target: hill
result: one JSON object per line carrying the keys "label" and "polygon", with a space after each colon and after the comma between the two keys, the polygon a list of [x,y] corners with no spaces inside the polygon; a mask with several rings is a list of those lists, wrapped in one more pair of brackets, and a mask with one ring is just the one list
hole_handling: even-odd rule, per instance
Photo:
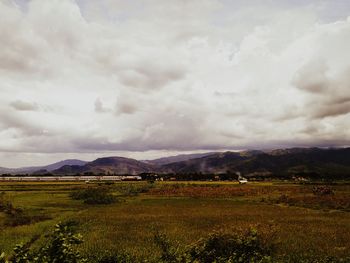
{"label": "hill", "polygon": [[73,166],[67,165],[53,171],[53,173],[58,174],[67,174],[86,173],[101,174],[99,173],[106,174],[130,174],[134,175],[143,173],[148,172],[158,172],[162,171],[162,168],[154,165],[133,159],[129,158],[119,157],[106,157],[102,158],[99,158],[82,166],[78,166],[74,165]]}
{"label": "hill", "polygon": [[88,162],[84,161],[75,159],[66,159],[68,160],[64,160],[47,165],[43,166],[24,167],[18,168],[8,168],[0,167],[0,174],[28,174],[39,173],[41,174],[47,172],[51,172],[62,167],[63,166],[68,165],[72,165],[81,166],[86,164]]}
{"label": "hill", "polygon": [[199,158],[211,155],[215,153],[216,152],[206,152],[208,153],[189,154],[182,154],[174,156],[164,157],[152,160],[145,160],[144,162],[156,165],[164,165],[177,162],[186,161],[192,159]]}
{"label": "hill", "polygon": [[254,154],[247,154],[247,152],[231,152],[219,153],[204,157],[176,163],[168,164],[164,166],[176,173],[202,173],[206,174],[211,173],[229,173],[240,172],[248,176],[270,176],[289,177],[294,176],[317,177],[325,177],[350,178],[350,148],[334,149],[306,148],[282,149],[267,152],[254,152]]}
{"label": "hill", "polygon": [[31,167],[14,169],[4,168],[0,168],[5,173],[19,174],[32,173],[43,174],[47,172],[60,175],[85,174],[83,173],[98,174],[129,174],[133,175],[145,173],[172,174],[185,175],[180,177],[186,179],[186,175],[191,174],[191,179],[196,179],[196,174],[234,174],[240,171],[244,176],[259,178],[263,177],[276,178],[287,178],[298,177],[334,179],[339,178],[350,178],[350,148],[327,149],[315,148],[292,148],[288,149],[281,149],[266,151],[252,151],[209,153],[173,156],[147,161],[141,161],[129,158],[119,157],[109,157],[99,158],[91,162],[85,162],[78,160],[67,160],[40,167]]}

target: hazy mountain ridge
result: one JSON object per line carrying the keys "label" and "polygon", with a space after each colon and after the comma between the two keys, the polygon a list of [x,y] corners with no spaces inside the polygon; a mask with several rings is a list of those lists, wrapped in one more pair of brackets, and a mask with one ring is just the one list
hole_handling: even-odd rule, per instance
{"label": "hazy mountain ridge", "polygon": [[208,152],[206,153],[188,154],[182,154],[174,156],[164,157],[152,160],[145,160],[144,162],[156,165],[166,165],[172,163],[190,160],[191,159],[199,158],[203,157],[217,153],[218,152]]}
{"label": "hazy mountain ridge", "polygon": [[[110,157],[100,158],[81,167],[63,167],[53,173],[66,174],[90,172],[90,173],[121,174],[159,173],[192,174],[198,173],[207,174],[233,173],[240,172],[245,175],[250,176],[262,175],[291,177],[289,176],[332,176],[349,177],[350,173],[350,148],[334,149],[304,148],[293,148],[291,149],[281,149],[270,151],[260,151],[224,152],[203,154],[204,156],[199,155],[185,156],[179,156],[188,160],[168,163],[167,162],[178,158],[178,156],[156,159],[153,163],[162,162],[166,163],[162,165],[152,164],[152,161],[138,161],[133,159],[120,157]],[[186,158],[196,157],[191,159]]]}
{"label": "hazy mountain ridge", "polygon": [[66,174],[87,173],[85,172],[96,174],[130,174],[134,175],[147,172],[161,172],[165,170],[160,167],[140,161],[134,159],[122,157],[102,157],[104,158],[99,158],[80,167],[74,166],[64,166],[59,169],[53,171],[53,173],[58,174]]}
{"label": "hazy mountain ridge", "polygon": [[166,165],[166,167],[177,173],[227,173],[240,172],[247,175],[248,174],[257,173],[284,176],[286,177],[295,175],[306,176],[327,176],[350,177],[350,148],[334,149],[304,148],[296,148],[292,149],[282,149],[270,152],[262,152],[254,155],[250,155],[239,153],[226,152],[188,161]]}
{"label": "hazy mountain ridge", "polygon": [[86,164],[88,162],[76,159],[66,159],[68,160],[64,160],[53,163],[48,165],[40,166],[25,167],[15,168],[10,168],[0,167],[0,174],[6,174],[4,173],[13,174],[29,174],[38,172],[42,173],[47,172],[51,172],[62,167],[62,166],[69,165],[74,165],[81,166]]}
{"label": "hazy mountain ridge", "polygon": [[[77,160],[67,160],[46,166],[41,167],[40,173],[36,166],[36,170],[40,174],[44,173],[45,169],[54,174],[63,175],[82,174],[86,173],[97,174],[130,174],[134,175],[144,173],[155,173],[164,174],[168,173],[181,174],[197,174],[195,173],[210,174],[231,173],[240,172],[248,177],[257,175],[290,177],[293,176],[305,176],[310,177],[331,176],[350,178],[350,148],[327,149],[315,148],[292,148],[288,149],[280,149],[268,151],[260,151],[254,150],[250,151],[232,152],[205,153],[201,154],[172,156],[148,161],[139,161],[134,159],[122,157],[107,157],[99,158],[91,162],[85,162]],[[182,161],[172,162],[172,160],[186,159]],[[59,166],[62,166],[57,169],[52,169]]]}

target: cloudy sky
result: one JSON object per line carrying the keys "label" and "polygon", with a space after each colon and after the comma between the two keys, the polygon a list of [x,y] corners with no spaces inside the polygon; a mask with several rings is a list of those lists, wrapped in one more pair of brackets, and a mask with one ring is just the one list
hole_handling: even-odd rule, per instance
{"label": "cloudy sky", "polygon": [[14,167],[43,164],[67,158],[90,160],[100,156],[120,155],[144,159],[183,152],[302,146],[350,146],[350,2],[346,0],[169,0],[49,0],[0,0],[0,166]]}

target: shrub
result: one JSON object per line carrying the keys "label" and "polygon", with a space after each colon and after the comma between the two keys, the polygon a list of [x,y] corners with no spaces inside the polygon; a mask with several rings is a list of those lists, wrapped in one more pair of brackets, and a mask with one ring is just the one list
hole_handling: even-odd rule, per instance
{"label": "shrub", "polygon": [[156,245],[160,248],[161,254],[159,260],[159,262],[166,262],[173,263],[182,262],[186,262],[185,258],[189,256],[185,253],[181,254],[179,251],[179,247],[173,245],[164,233],[162,233],[156,232],[154,236],[154,241]]}
{"label": "shrub", "polygon": [[144,184],[137,184],[130,183],[126,184],[122,184],[118,185],[115,189],[119,191],[122,195],[127,196],[135,196],[141,193],[147,193],[150,189],[154,188],[154,184],[150,183]]}
{"label": "shrub", "polygon": [[255,229],[250,229],[249,231],[238,234],[228,234],[217,232],[212,233],[206,238],[201,240],[191,248],[189,252],[191,256],[192,260],[200,262],[270,262],[271,260],[270,255],[272,251],[271,246],[265,244]]}
{"label": "shrub", "polygon": [[155,243],[161,249],[161,254],[159,262],[168,262],[172,263],[189,262],[214,263],[235,262],[249,263],[266,262],[272,262],[270,255],[271,255],[272,249],[271,245],[265,243],[256,230],[250,229],[249,231],[238,234],[228,234],[219,232],[215,232],[209,235],[207,238],[199,240],[196,244],[189,246],[185,251],[180,252],[179,246],[172,245],[165,235],[157,233],[155,236]]}
{"label": "shrub", "polygon": [[4,252],[3,251],[0,255],[0,263],[6,263],[6,257],[5,259],[6,256]]}
{"label": "shrub", "polygon": [[334,195],[334,193],[332,189],[330,187],[326,186],[316,186],[314,187],[313,188],[313,194],[316,195],[321,196],[330,195]]}
{"label": "shrub", "polygon": [[282,194],[277,198],[276,202],[279,203],[287,203],[291,200],[290,199],[286,194]]}
{"label": "shrub", "polygon": [[23,210],[19,208],[14,208],[12,209],[6,213],[6,218],[4,224],[7,226],[15,226],[26,225],[32,223],[34,218],[25,213],[24,210]]}
{"label": "shrub", "polygon": [[82,200],[87,204],[110,204],[116,202],[116,197],[110,192],[109,188],[103,187],[96,187],[92,188],[93,187],[85,189],[77,190],[75,191],[70,194],[71,198],[75,199],[76,200]]}
{"label": "shrub", "polygon": [[1,192],[0,195],[0,212],[5,212],[5,214],[8,210],[9,211],[13,209],[13,205],[12,204],[8,199],[5,193],[6,192]]}
{"label": "shrub", "polygon": [[96,256],[91,257],[89,258],[89,262],[104,263],[134,263],[138,261],[133,257],[127,253],[122,252],[110,251],[106,251],[101,255],[96,257]]}
{"label": "shrub", "polygon": [[79,244],[83,241],[79,234],[75,234],[72,227],[72,225],[70,222],[65,224],[57,224],[53,232],[48,237],[46,244],[36,251],[29,248],[32,242],[25,244],[21,244],[17,245],[14,249],[14,254],[6,261],[4,253],[0,257],[0,262],[17,263],[57,263],[79,263],[88,262],[80,254],[75,248],[75,245]]}
{"label": "shrub", "polygon": [[15,207],[13,205],[6,197],[4,192],[3,192],[1,193],[0,194],[0,212],[4,212],[6,216],[4,223],[4,225],[13,227],[17,226],[30,224],[36,222],[42,221],[50,218],[49,216],[41,214],[36,214],[32,215],[27,211],[21,208]]}

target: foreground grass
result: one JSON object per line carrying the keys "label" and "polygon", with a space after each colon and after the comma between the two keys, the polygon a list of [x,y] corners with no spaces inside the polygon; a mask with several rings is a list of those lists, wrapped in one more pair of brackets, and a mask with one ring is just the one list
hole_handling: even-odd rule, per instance
{"label": "foreground grass", "polygon": [[[312,186],[275,183],[258,183],[241,186],[234,183],[157,183],[152,187],[143,181],[133,183],[119,183],[109,186],[120,202],[108,205],[88,205],[70,198],[69,194],[76,189],[90,187],[84,184],[22,183],[4,183],[0,185],[0,191],[5,191],[15,207],[22,207],[30,211],[39,211],[48,215],[50,219],[28,225],[9,227],[4,224],[5,216],[0,212],[0,250],[10,252],[16,243],[28,241],[37,236],[36,244],[39,246],[49,228],[57,222],[72,219],[80,223],[79,232],[83,234],[85,242],[80,247],[84,255],[94,251],[98,253],[107,250],[124,250],[138,257],[150,257],[158,253],[153,240],[154,231],[165,232],[170,239],[178,242],[183,248],[214,230],[230,232],[254,226],[264,233],[274,235],[271,239],[275,246],[275,253],[280,256],[301,254],[342,257],[350,256],[350,213],[345,209],[330,208],[323,204],[305,203],[312,194]],[[331,186],[335,191],[334,199],[341,198],[346,201],[350,198],[350,185],[345,185]],[[283,194],[294,200],[305,200],[299,203],[274,202]]]}

